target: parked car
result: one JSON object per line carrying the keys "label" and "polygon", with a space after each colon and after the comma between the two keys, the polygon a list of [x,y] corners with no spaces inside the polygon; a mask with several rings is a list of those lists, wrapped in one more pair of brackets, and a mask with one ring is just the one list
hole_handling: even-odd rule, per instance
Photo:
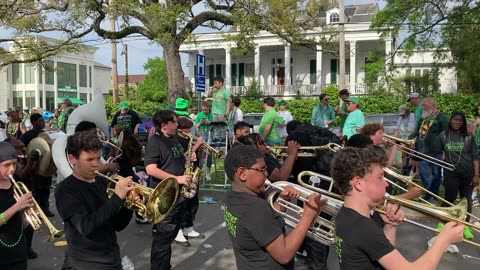
{"label": "parked car", "polygon": [[374,123],[378,123],[383,125],[385,134],[389,135],[393,135],[395,131],[396,126],[399,115],[394,113],[385,113],[381,114],[375,114],[367,115],[365,118],[365,123],[368,124]]}
{"label": "parked car", "polygon": [[9,111],[5,111],[1,110],[0,113],[0,128],[5,128],[7,120],[7,112]]}
{"label": "parked car", "polygon": [[259,131],[259,125],[264,114],[265,113],[248,113],[244,115],[243,120],[251,125],[251,132],[256,133],[260,132]]}

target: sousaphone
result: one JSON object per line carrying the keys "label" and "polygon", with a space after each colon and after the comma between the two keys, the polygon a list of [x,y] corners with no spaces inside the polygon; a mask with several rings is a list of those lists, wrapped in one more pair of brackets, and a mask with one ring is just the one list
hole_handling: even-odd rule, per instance
{"label": "sousaphone", "polygon": [[31,155],[32,151],[37,151],[39,154],[39,162],[37,174],[43,176],[52,176],[57,169],[54,162],[52,155],[52,141],[47,134],[40,133],[37,137],[30,141],[27,147],[27,155]]}

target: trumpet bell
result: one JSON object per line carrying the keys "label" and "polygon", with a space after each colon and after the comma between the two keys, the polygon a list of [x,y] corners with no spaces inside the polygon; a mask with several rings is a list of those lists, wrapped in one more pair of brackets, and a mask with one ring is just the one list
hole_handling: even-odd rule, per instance
{"label": "trumpet bell", "polygon": [[178,183],[174,177],[168,178],[161,181],[150,195],[149,200],[146,206],[147,208],[146,218],[150,223],[155,224],[163,220],[169,212],[174,206],[179,194],[179,187]]}

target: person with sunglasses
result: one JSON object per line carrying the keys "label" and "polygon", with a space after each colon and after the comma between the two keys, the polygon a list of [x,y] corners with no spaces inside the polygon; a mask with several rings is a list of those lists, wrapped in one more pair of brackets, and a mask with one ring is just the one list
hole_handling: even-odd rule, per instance
{"label": "person with sunglasses", "polygon": [[325,128],[328,128],[329,124],[333,122],[335,119],[335,112],[333,108],[329,103],[329,97],[326,93],[322,93],[319,97],[321,103],[317,105],[312,109],[311,124],[314,126]]}
{"label": "person with sunglasses", "polygon": [[[231,188],[227,192],[224,214],[227,229],[233,248],[236,260],[237,269],[294,269],[294,256],[304,239],[311,224],[326,203],[326,200],[321,200],[321,195],[315,193],[308,197],[308,201],[304,204],[302,216],[294,229],[287,235],[285,228],[285,221],[277,211],[287,211],[277,203],[273,203],[274,210],[265,199],[265,183],[267,175],[267,166],[261,152],[246,145],[240,145],[232,148],[228,153],[225,160],[225,171],[232,184]],[[283,199],[299,198],[299,192],[291,186],[286,186],[279,196]]]}
{"label": "person with sunglasses", "polygon": [[353,135],[358,133],[359,129],[365,125],[365,117],[364,113],[360,110],[359,105],[359,98],[357,97],[350,97],[346,100],[345,100],[349,114],[348,115],[342,130],[342,134],[347,137],[347,139],[351,137]]}

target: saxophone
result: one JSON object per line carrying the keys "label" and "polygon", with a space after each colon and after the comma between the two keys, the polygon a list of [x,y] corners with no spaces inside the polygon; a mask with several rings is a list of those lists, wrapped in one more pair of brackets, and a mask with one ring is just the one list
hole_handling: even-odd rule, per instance
{"label": "saxophone", "polygon": [[193,161],[191,161],[192,157],[194,154],[193,146],[195,145],[195,141],[194,137],[190,134],[182,132],[183,131],[178,130],[178,135],[189,140],[188,144],[188,148],[186,154],[186,159],[185,170],[184,175],[187,175],[191,177],[191,181],[188,185],[186,184],[182,186],[181,192],[182,196],[189,199],[195,197],[198,191],[199,187],[199,178],[201,173],[201,169],[195,166]]}

